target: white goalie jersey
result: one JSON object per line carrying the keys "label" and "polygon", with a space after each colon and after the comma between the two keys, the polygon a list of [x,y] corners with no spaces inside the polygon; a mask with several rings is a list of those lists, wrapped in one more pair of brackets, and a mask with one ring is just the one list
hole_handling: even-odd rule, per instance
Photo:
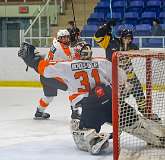
{"label": "white goalie jersey", "polygon": [[[61,62],[50,61],[45,64],[45,63],[41,61],[38,68],[39,73],[48,78],[54,78],[59,79],[65,83],[68,87],[68,91],[70,91],[70,95],[69,98],[72,106],[73,106],[85,97],[87,97],[90,90],[98,84],[103,83],[111,86],[112,77],[111,72],[112,74],[112,66],[111,62],[103,58],[95,58],[97,59],[87,60],[77,60]],[[123,77],[121,79],[123,82]],[[124,71],[123,74],[125,74]],[[126,76],[127,75],[123,76],[126,77]]]}

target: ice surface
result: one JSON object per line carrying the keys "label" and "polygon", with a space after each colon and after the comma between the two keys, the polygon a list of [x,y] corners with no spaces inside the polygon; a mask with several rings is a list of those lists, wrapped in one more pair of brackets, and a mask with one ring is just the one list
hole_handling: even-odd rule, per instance
{"label": "ice surface", "polygon": [[97,156],[90,155],[89,153],[78,150],[75,145],[71,136],[69,126],[70,117],[70,113],[69,102],[67,98],[67,92],[59,91],[57,97],[55,97],[53,101],[49,107],[47,111],[51,114],[50,120],[33,120],[33,116],[35,112],[38,100],[43,95],[42,88],[15,88],[13,87],[9,88],[5,88],[1,87],[0,90],[0,101],[1,105],[0,110],[0,160],[101,160],[112,160],[112,147],[110,147],[107,153]]}

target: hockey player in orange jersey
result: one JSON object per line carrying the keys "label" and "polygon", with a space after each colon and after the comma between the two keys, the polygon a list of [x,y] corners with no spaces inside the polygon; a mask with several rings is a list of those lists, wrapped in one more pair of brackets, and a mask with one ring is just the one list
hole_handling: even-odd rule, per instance
{"label": "hockey player in orange jersey", "polygon": [[[41,75],[40,76],[40,81],[42,85],[43,89],[44,96],[39,100],[39,104],[37,107],[36,114],[35,112],[34,119],[48,119],[50,116],[50,114],[45,112],[45,111],[50,103],[51,103],[54,97],[57,96],[57,90],[60,89],[66,91],[67,87],[64,83],[59,80],[61,79],[47,78],[46,78]],[[70,47],[70,36],[69,32],[65,29],[64,29],[57,31],[57,40],[55,37],[54,39],[51,47],[49,52],[46,56],[45,59],[52,60],[70,60],[74,58],[76,56],[72,53],[74,53]],[[74,114],[77,112],[76,109]]]}
{"label": "hockey player in orange jersey", "polygon": [[[80,54],[80,60],[66,61],[61,62],[46,60],[42,59],[39,55],[34,54],[35,47],[30,45],[26,43],[23,43],[20,49],[18,54],[24,61],[27,65],[33,68],[40,74],[48,78],[62,78],[68,87],[69,92],[70,90],[69,98],[71,103],[73,107],[81,106],[82,110],[80,119],[71,119],[71,130],[75,143],[80,150],[88,151],[92,154],[97,154],[104,149],[108,147],[109,133],[100,133],[101,126],[106,122],[112,123],[111,92],[111,70],[112,66],[111,62],[105,59],[101,58],[92,59],[91,57],[92,53],[90,45],[83,42],[81,42],[74,48],[76,52]],[[165,128],[161,127],[158,123],[149,120],[142,116],[137,114],[135,109],[128,104],[123,104],[126,106],[123,114],[130,114],[132,118],[127,120],[128,123],[122,129],[124,131],[134,135],[154,145],[159,146],[165,146],[164,141],[165,132]],[[125,92],[129,91],[131,85],[127,81],[127,77],[124,71],[120,69],[121,75],[122,75],[119,79],[120,84],[126,87]]]}

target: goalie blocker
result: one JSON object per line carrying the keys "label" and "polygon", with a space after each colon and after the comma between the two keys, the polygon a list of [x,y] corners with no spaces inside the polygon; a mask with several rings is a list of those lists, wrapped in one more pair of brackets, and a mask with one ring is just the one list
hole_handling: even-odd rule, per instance
{"label": "goalie blocker", "polygon": [[22,58],[27,66],[31,67],[31,68],[35,69],[36,72],[38,69],[37,70],[40,59],[41,61],[41,57],[40,55],[36,55],[35,52],[36,48],[32,45],[26,42],[23,42],[20,47],[20,48],[18,52],[18,56]]}

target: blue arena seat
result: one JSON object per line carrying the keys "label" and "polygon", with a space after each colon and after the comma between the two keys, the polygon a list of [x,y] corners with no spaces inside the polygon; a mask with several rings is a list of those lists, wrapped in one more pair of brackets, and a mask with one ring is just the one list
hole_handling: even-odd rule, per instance
{"label": "blue arena seat", "polygon": [[96,31],[98,28],[98,26],[96,25],[85,25],[83,28],[83,29],[94,30]]}
{"label": "blue arena seat", "polygon": [[[98,2],[96,7],[95,7],[94,11],[90,16],[87,21],[87,24],[90,25],[96,25],[98,26],[104,24],[106,21],[111,19],[111,17],[115,19],[117,23],[117,25],[120,24],[124,23],[125,24],[131,24],[135,25],[140,24],[151,24],[154,18],[160,17],[160,21],[161,23],[165,23],[165,10],[164,12],[161,10],[164,3],[164,8],[165,6],[165,0],[112,0],[111,2],[112,12],[112,16],[110,12],[109,13],[110,7],[110,3],[109,5],[110,0],[100,0],[100,2]],[[145,35],[150,35],[150,30],[146,30],[145,33],[143,32],[137,27],[138,31],[136,31],[136,34]],[[151,7],[154,10],[152,11]],[[145,11],[147,10],[148,8],[148,11]],[[150,10],[151,8],[151,11],[149,11]],[[125,15],[124,13],[125,11]]]}
{"label": "blue arena seat", "polygon": [[161,12],[160,11],[159,17],[160,23],[164,24],[165,22],[165,11]]}
{"label": "blue arena seat", "polygon": [[[125,0],[111,0],[111,3],[113,3],[118,1],[125,1]],[[110,3],[110,0],[109,0]],[[102,1],[102,0],[101,0]],[[104,1],[104,0],[103,1]]]}
{"label": "blue arena seat", "polygon": [[162,28],[162,30],[164,30],[165,32],[165,22],[164,24],[160,24]]}
{"label": "blue arena seat", "polygon": [[146,1],[146,7],[160,7],[161,5],[161,0],[150,0]]}
{"label": "blue arena seat", "polygon": [[140,25],[136,25],[135,28],[135,35],[138,36],[150,36],[151,34],[151,25],[149,24],[138,24]]}
{"label": "blue arena seat", "polygon": [[102,2],[110,2],[110,0],[99,0]]}
{"label": "blue arena seat", "polygon": [[145,11],[147,12],[143,12],[141,16],[140,23],[145,24],[151,24],[154,18],[155,20],[156,16],[156,12],[149,12]]}
{"label": "blue arena seat", "polygon": [[126,12],[124,15],[124,20],[125,18],[124,22],[127,24],[131,24],[136,25],[138,22],[139,18],[139,14],[136,12]]}
{"label": "blue arena seat", "polygon": [[87,24],[92,25],[99,25],[106,20],[105,19],[104,13],[99,12],[95,12],[91,14],[87,21]]}
{"label": "blue arena seat", "polygon": [[145,2],[149,0],[128,0],[129,2],[136,1],[140,1]]}
{"label": "blue arena seat", "polygon": [[119,0],[121,1],[116,1],[112,2],[112,10],[115,12],[124,12],[126,4],[125,1],[123,1]]}
{"label": "blue arena seat", "polygon": [[110,11],[110,6],[109,2],[104,1],[106,2],[102,1],[101,2],[100,1],[94,9],[94,12],[102,12],[106,13]]}
{"label": "blue arena seat", "polygon": [[122,20],[122,14],[119,12],[112,12],[112,17],[111,17],[111,13],[108,13],[106,17],[107,21],[108,20],[112,19],[110,18],[116,19],[114,20],[118,22]]}
{"label": "blue arena seat", "polygon": [[139,13],[142,12],[142,11],[144,7],[144,2],[142,1],[137,0],[135,1],[131,1],[128,6],[127,9],[127,11],[134,11]]}
{"label": "blue arena seat", "polygon": [[145,7],[145,11],[147,11],[156,12],[156,13],[158,17],[161,7],[161,0],[149,0],[148,2],[147,0]]}
{"label": "blue arena seat", "polygon": [[83,36],[89,37],[93,36],[96,31],[98,28],[98,26],[96,25],[85,25],[82,30],[80,34],[83,38]]}
{"label": "blue arena seat", "polygon": [[161,38],[151,38],[149,39],[144,39],[143,42],[143,47],[150,48],[162,48],[163,46],[163,39]]}
{"label": "blue arena seat", "polygon": [[162,0],[162,6],[165,6],[165,4],[164,0]]}
{"label": "blue arena seat", "polygon": [[112,17],[116,22],[116,24],[121,24],[122,17],[122,13],[118,12],[112,12],[112,16],[111,18],[111,13],[108,13],[106,17],[106,19],[107,21],[111,19]]}

